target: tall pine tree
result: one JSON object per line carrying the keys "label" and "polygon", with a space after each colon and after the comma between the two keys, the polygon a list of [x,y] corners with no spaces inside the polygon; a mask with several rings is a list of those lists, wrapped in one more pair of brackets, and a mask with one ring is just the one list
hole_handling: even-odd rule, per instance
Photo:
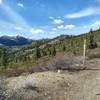
{"label": "tall pine tree", "polygon": [[56,54],[56,48],[53,46],[52,45],[51,54],[53,56],[57,55]]}
{"label": "tall pine tree", "polygon": [[64,42],[62,45],[62,51],[65,52],[66,51],[66,47]]}
{"label": "tall pine tree", "polygon": [[35,52],[35,59],[37,59],[41,57],[41,55],[40,48],[37,46],[36,45]]}
{"label": "tall pine tree", "polygon": [[3,65],[5,70],[6,69],[8,64],[8,53],[6,48],[4,48],[2,50],[1,59],[2,67]]}
{"label": "tall pine tree", "polygon": [[95,40],[94,34],[92,29],[90,30],[89,43],[89,47],[90,49],[94,49],[97,48],[97,44]]}

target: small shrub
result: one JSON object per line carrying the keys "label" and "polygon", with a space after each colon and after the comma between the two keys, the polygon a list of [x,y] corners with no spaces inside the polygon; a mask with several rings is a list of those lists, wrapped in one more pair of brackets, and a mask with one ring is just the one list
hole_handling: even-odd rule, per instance
{"label": "small shrub", "polygon": [[32,78],[29,78],[25,80],[22,85],[22,88],[25,89],[35,90],[36,88],[34,85]]}
{"label": "small shrub", "polygon": [[21,74],[26,72],[26,70],[22,69],[18,69],[14,68],[16,69],[10,69],[6,71],[7,78],[8,77],[16,77],[21,75]]}
{"label": "small shrub", "polygon": [[73,55],[64,55],[60,56],[57,56],[49,62],[48,67],[49,69],[56,70],[60,69],[63,70],[76,70],[80,69],[80,65],[82,62],[82,58],[80,57],[76,57]]}
{"label": "small shrub", "polygon": [[91,59],[96,58],[100,58],[100,52],[96,53],[93,53],[88,56],[90,60]]}

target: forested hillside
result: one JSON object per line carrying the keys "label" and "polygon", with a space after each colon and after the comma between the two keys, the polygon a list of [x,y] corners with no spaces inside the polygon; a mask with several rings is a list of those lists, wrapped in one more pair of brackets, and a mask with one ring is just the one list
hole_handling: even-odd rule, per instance
{"label": "forested hillside", "polygon": [[15,69],[16,70],[20,69],[25,71],[30,69],[32,66],[37,64],[41,62],[46,62],[51,58],[52,58],[58,53],[62,52],[62,53],[78,55],[82,55],[83,45],[84,39],[88,40],[87,41],[87,50],[90,49],[94,49],[98,47],[99,47],[100,43],[100,29],[94,31],[91,29],[89,33],[81,34],[83,35],[74,36],[64,35],[57,37],[53,39],[43,39],[35,41],[34,40],[31,44],[20,47],[16,47],[16,50],[15,47],[3,46],[0,47],[0,71],[1,73],[6,71]]}

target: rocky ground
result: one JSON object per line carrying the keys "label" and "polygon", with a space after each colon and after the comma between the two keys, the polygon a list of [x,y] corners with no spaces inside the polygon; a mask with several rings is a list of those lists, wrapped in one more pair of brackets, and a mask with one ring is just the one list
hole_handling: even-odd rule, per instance
{"label": "rocky ground", "polygon": [[100,59],[93,59],[88,62],[86,66],[87,68],[84,70],[72,72],[64,71],[60,71],[56,72],[50,71],[46,72],[34,73],[30,75],[15,77],[8,78],[1,81],[0,84],[0,100],[100,100]]}

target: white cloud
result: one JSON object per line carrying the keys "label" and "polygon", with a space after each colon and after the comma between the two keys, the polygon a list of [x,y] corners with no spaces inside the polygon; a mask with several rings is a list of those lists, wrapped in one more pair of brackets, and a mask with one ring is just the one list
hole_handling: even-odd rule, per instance
{"label": "white cloud", "polygon": [[58,29],[56,28],[52,28],[52,31],[56,31]]}
{"label": "white cloud", "polygon": [[43,33],[45,32],[41,29],[35,29],[33,28],[29,31],[33,34],[36,34]]}
{"label": "white cloud", "polygon": [[100,26],[100,21],[94,21],[96,22],[92,23],[90,27],[94,29],[98,29]]}
{"label": "white cloud", "polygon": [[22,27],[15,26],[14,28],[19,31],[24,30]]}
{"label": "white cloud", "polygon": [[51,19],[53,21],[52,24],[59,25],[59,24],[63,24],[64,22],[61,18],[60,16],[59,16],[55,18],[51,16],[48,18]]}
{"label": "white cloud", "polygon": [[53,35],[57,33],[53,31],[49,33],[49,34]]}
{"label": "white cloud", "polygon": [[70,24],[68,25],[60,25],[56,28],[61,29],[67,30],[66,29],[70,30],[76,27],[75,26],[75,25]]}
{"label": "white cloud", "polygon": [[0,1],[0,5],[1,5],[3,1],[1,0]]}
{"label": "white cloud", "polygon": [[90,26],[84,25],[83,28],[88,28]]}
{"label": "white cloud", "polygon": [[71,29],[75,28],[75,25],[69,24],[71,25],[65,25],[65,27],[63,28],[67,29]]}
{"label": "white cloud", "polygon": [[97,21],[95,22],[90,26],[95,26],[100,25],[100,21]]}
{"label": "white cloud", "polygon": [[53,24],[63,24],[65,22],[61,19],[54,19],[53,22]]}
{"label": "white cloud", "polygon": [[50,19],[54,19],[51,15],[49,18]]}
{"label": "white cloud", "polygon": [[65,28],[64,27],[63,25],[60,25],[56,28],[61,29]]}
{"label": "white cloud", "polygon": [[23,8],[25,6],[21,3],[19,3],[16,5]]}
{"label": "white cloud", "polygon": [[100,13],[100,8],[92,7],[84,9],[83,9],[77,12],[70,14],[65,15],[65,18],[70,18],[71,19],[84,17],[93,15],[100,14],[99,11]]}

